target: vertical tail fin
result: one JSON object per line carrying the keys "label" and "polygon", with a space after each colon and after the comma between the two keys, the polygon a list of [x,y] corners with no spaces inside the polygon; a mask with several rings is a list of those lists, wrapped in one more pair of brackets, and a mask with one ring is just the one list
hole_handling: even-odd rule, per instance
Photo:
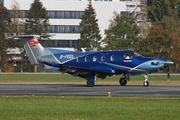
{"label": "vertical tail fin", "polygon": [[39,64],[36,58],[39,56],[43,55],[44,53],[44,47],[42,46],[41,45],[39,41],[37,39],[41,36],[35,35],[23,35],[19,36],[15,36],[15,38],[20,38],[22,39],[25,50],[29,58],[31,64],[35,64],[33,65]]}

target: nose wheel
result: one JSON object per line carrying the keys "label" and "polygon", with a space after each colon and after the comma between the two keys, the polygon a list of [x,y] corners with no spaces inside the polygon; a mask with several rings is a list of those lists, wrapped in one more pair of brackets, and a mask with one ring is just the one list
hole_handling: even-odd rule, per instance
{"label": "nose wheel", "polygon": [[147,87],[149,86],[148,77],[146,73],[144,76],[145,77],[145,81],[143,83],[144,86]]}
{"label": "nose wheel", "polygon": [[150,86],[149,85],[149,83],[150,82],[147,81],[143,82],[143,85],[146,87]]}

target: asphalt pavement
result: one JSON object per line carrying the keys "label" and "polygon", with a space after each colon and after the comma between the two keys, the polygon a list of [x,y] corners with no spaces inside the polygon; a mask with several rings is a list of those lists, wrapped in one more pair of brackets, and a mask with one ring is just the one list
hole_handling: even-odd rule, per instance
{"label": "asphalt pavement", "polygon": [[5,95],[9,96],[11,95],[18,96],[22,96],[26,95],[33,96],[109,96],[107,95],[114,97],[159,97],[180,97],[180,86],[151,86],[147,87],[139,86],[132,86],[106,85],[97,85],[93,87],[88,87],[84,85],[80,85],[58,84],[0,84],[0,95]]}

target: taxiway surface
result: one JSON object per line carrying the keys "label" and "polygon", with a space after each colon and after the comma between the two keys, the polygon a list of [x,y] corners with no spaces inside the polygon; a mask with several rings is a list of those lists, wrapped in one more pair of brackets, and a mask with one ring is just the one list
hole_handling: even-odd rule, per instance
{"label": "taxiway surface", "polygon": [[20,96],[24,95],[43,96],[107,96],[110,91],[112,97],[113,96],[130,96],[135,97],[133,96],[150,97],[180,97],[180,86],[170,87],[172,86],[151,86],[147,87],[139,86],[115,86],[103,85],[91,87],[88,87],[84,85],[70,85],[52,84],[1,84],[0,87],[0,95],[16,95]]}

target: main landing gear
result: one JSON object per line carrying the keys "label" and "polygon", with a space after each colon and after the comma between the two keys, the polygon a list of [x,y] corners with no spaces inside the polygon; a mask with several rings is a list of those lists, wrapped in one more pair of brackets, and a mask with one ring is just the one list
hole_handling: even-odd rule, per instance
{"label": "main landing gear", "polygon": [[119,82],[121,86],[125,86],[127,84],[127,80],[129,80],[129,73],[128,75],[124,75],[120,78]]}
{"label": "main landing gear", "polygon": [[91,75],[87,80],[87,86],[89,87],[93,87],[96,80],[96,75]]}

